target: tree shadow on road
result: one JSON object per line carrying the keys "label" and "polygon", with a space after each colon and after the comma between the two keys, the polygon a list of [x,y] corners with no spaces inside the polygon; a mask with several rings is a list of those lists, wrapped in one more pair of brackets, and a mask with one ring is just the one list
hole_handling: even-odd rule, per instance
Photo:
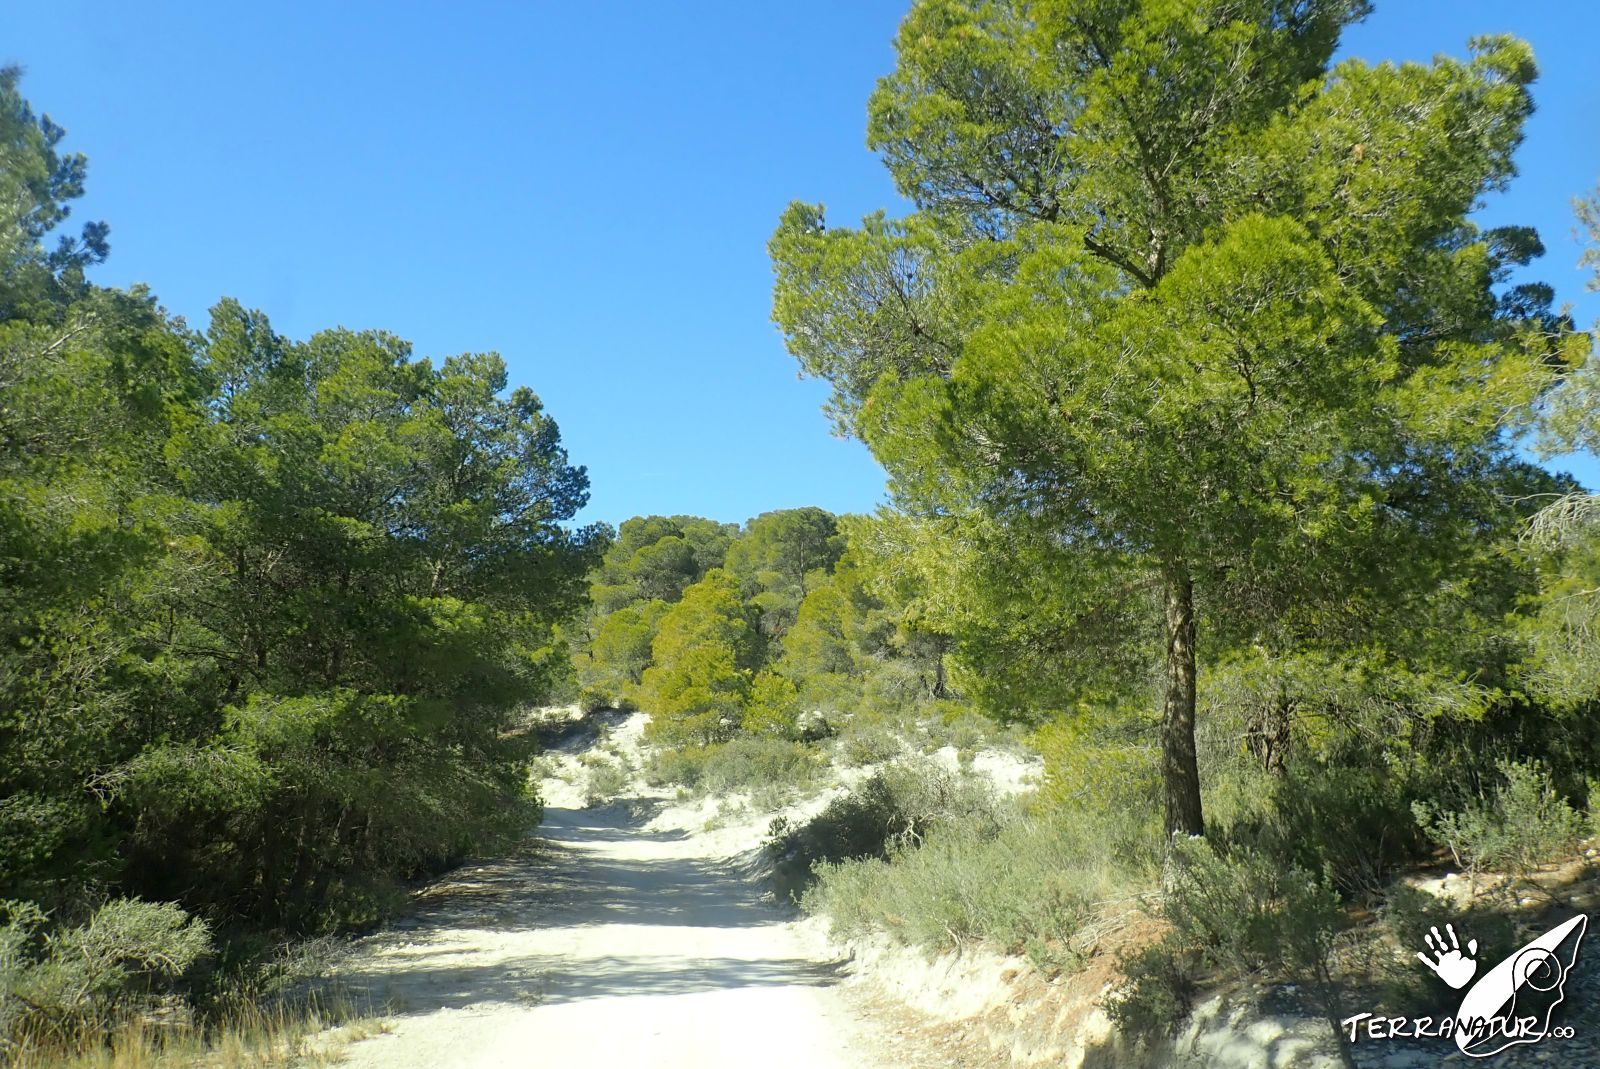
{"label": "tree shadow on road", "polygon": [[[552,1005],[598,998],[682,994],[756,987],[825,986],[838,982],[840,965],[795,957],[733,957],[685,953],[570,957],[532,944],[521,954],[515,948],[530,932],[575,933],[554,943],[563,949],[581,942],[583,929],[623,926],[619,945],[628,947],[627,926],[639,926],[641,947],[662,935],[647,929],[685,930],[690,949],[704,943],[691,930],[752,929],[780,924],[784,916],[762,901],[751,881],[730,859],[675,856],[668,845],[683,834],[645,832],[650,809],[622,804],[598,809],[552,811],[553,820],[515,856],[466,864],[419,893],[411,911],[385,931],[366,940],[369,953],[353,961],[339,980],[352,992],[391,1004],[397,1012],[412,1014],[497,1004]],[[625,857],[613,856],[609,843],[636,842],[644,848]],[[666,847],[661,856],[651,856],[656,843]]]}
{"label": "tree shadow on road", "polygon": [[441,952],[429,964],[408,966],[401,974],[353,974],[341,978],[352,994],[390,1005],[396,1013],[414,1014],[500,1005],[547,1006],[605,998],[680,995],[759,987],[830,986],[839,982],[841,963],[819,963],[803,958],[747,960],[723,957],[684,958],[676,956],[585,957],[581,961],[536,957],[483,965],[450,962],[451,952]]}

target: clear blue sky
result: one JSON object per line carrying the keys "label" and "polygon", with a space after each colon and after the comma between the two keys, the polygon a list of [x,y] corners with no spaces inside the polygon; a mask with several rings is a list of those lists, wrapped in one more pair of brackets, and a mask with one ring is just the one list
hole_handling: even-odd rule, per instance
{"label": "clear blue sky", "polygon": [[[824,200],[839,221],[897,202],[885,171],[864,147],[865,102],[875,79],[892,66],[891,35],[909,0],[521,3],[283,2],[247,5],[37,0],[0,9],[0,59],[26,66],[25,93],[69,130],[67,145],[90,155],[90,191],[74,215],[111,223],[113,256],[95,277],[106,285],[148,281],[169,308],[198,324],[222,294],[267,311],[280,331],[299,338],[325,326],[381,327],[413,340],[420,355],[495,349],[544,399],[594,486],[587,517],[615,522],[635,513],[684,512],[737,521],[768,509],[814,503],[837,511],[870,510],[882,497],[883,477],[862,446],[830,437],[820,382],[800,382],[768,318],[771,277],[763,245],[789,199]],[[1592,74],[1600,8],[1588,2],[1380,1],[1375,15],[1348,35],[1343,52],[1371,59],[1425,59],[1440,50],[1462,55],[1469,34],[1510,30],[1532,41],[1544,70],[1517,184],[1487,207],[1484,220],[1533,223],[1551,250],[1539,271],[1587,324],[1600,317],[1600,300],[1583,293],[1568,201],[1600,179],[1600,82]],[[1600,483],[1600,470],[1586,461],[1580,473]]]}

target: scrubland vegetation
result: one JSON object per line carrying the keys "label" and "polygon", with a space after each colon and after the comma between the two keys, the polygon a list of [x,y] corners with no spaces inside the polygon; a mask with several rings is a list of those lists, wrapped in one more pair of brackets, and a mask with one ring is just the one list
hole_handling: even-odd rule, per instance
{"label": "scrubland vegetation", "polygon": [[[1508,947],[1530,888],[1592,834],[1600,769],[1600,504],[1531,458],[1600,447],[1591,338],[1527,272],[1544,247],[1530,228],[1474,224],[1481,200],[1511,182],[1536,73],[1526,44],[1497,36],[1424,66],[1329,61],[1362,2],[1030,4],[918,0],[900,30],[897,65],[869,101],[870,139],[914,210],[837,228],[816,204],[791,205],[771,241],[775,320],[803,370],[829,382],[837,428],[864,440],[890,475],[892,503],[872,517],[787,508],[735,525],[689,516],[638,516],[612,531],[571,526],[588,486],[538,402],[491,354],[418,361],[398,338],[335,329],[296,343],[226,299],[201,331],[167,315],[147,292],[99,289],[83,273],[108,252],[100,224],[46,247],[82,186],[84,164],[0,77],[4,257],[0,283],[0,1045],[16,1060],[78,1054],[100,1065],[152,1046],[164,1012],[182,1017],[171,1044],[293,1046],[296,1025],[247,999],[285,940],[375,924],[411,879],[509,843],[537,818],[523,708],[546,699],[649,711],[647,782],[778,806],[824,786],[828,767],[869,767],[811,820],[774,823],[769,848],[782,890],[847,934],[876,932],[933,949],[975,942],[1028,955],[1045,972],[1074,970],[1138,915],[1147,937],[1125,947],[1112,1015],[1134,1034],[1172,1029],[1207,985],[1267,977],[1305,984],[1331,1019],[1352,984],[1400,1003],[1429,997],[1402,969],[1421,929],[1456,916]],[[919,755],[1017,747],[1043,756],[1040,789],[1014,798]],[[1444,863],[1493,881],[1467,903],[1425,895],[1401,878]],[[635,770],[598,756],[585,769],[590,803],[616,797]],[[1578,220],[1600,240],[1600,207],[1586,201]]]}

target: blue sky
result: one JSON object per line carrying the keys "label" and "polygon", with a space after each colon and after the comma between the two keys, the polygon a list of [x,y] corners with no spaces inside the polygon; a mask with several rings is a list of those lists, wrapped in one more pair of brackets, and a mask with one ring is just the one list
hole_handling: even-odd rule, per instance
{"label": "blue sky", "polygon": [[[615,522],[637,513],[685,511],[737,522],[764,510],[814,503],[836,511],[867,511],[882,498],[883,476],[860,444],[834,439],[822,414],[823,384],[800,380],[768,318],[771,277],[763,245],[788,200],[823,200],[841,222],[896,201],[886,172],[864,146],[866,95],[893,63],[891,35],[909,0],[520,3],[302,3],[231,5],[51,0],[0,8],[0,59],[26,66],[25,93],[69,130],[67,145],[90,155],[90,191],[74,214],[111,223],[113,256],[95,277],[109,285],[149,282],[167,307],[198,324],[222,294],[267,311],[280,331],[299,338],[325,326],[381,327],[413,340],[420,355],[495,349],[546,401],[575,460],[588,466],[594,491],[585,517]],[[1463,53],[1470,34],[1509,30],[1532,41],[1544,70],[1514,190],[1485,206],[1484,221],[1535,224],[1551,250],[1538,271],[1587,325],[1600,317],[1600,295],[1583,293],[1569,201],[1600,178],[1600,83],[1591,76],[1600,9],[1587,2],[1380,1],[1375,15],[1348,35],[1342,53],[1374,60]],[[1599,483],[1600,466],[1569,465]]]}

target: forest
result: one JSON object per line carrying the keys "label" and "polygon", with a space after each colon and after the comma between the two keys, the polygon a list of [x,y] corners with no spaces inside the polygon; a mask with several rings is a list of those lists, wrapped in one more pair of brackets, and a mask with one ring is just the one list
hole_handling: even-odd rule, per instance
{"label": "forest", "polygon": [[0,894],[8,917],[0,935],[0,1035],[9,1046],[34,1030],[94,1033],[129,1000],[168,988],[204,959],[218,975],[260,951],[258,933],[319,932],[371,924],[403,897],[403,882],[517,839],[538,814],[525,774],[534,746],[518,715],[561,669],[554,629],[581,604],[608,531],[567,523],[586,501],[587,475],[566,458],[556,425],[527,387],[509,389],[501,358],[473,352],[432,363],[386,333],[330,330],[298,343],[277,335],[264,315],[223,299],[202,331],[166,314],[149,292],[97,288],[85,274],[109,252],[103,224],[56,236],[85,179],[85,157],[58,150],[62,129],[30,108],[13,69],[0,76],[4,260],[0,275]]}
{"label": "forest", "polygon": [[[169,314],[146,289],[112,290],[88,280],[111,250],[105,224],[67,225],[88,164],[25,98],[19,70],[0,73],[0,1049],[83,1046],[129,1015],[176,996],[205,1019],[294,941],[380,925],[421,878],[515,846],[539,820],[537,707],[649,712],[647,782],[692,793],[754,792],[773,807],[815,785],[829,760],[882,769],[806,824],[774,822],[770,847],[783,891],[836,926],[936,948],[976,940],[1071,974],[1106,901],[1150,894],[1163,934],[1126,958],[1111,1015],[1133,1034],[1170,1028],[1207,984],[1270,973],[1310,986],[1335,1032],[1348,990],[1393,979],[1349,934],[1374,917],[1410,938],[1425,910],[1397,878],[1443,858],[1515,881],[1578,852],[1600,813],[1600,499],[1552,466],[1561,455],[1600,450],[1593,337],[1532,273],[1545,247],[1532,228],[1475,224],[1483,199],[1511,183],[1538,72],[1524,42],[1494,35],[1428,65],[1331,61],[1343,28],[1368,14],[1363,0],[1059,3],[917,0],[896,37],[896,64],[868,101],[869,140],[912,210],[839,225],[815,202],[789,205],[770,239],[774,321],[799,369],[828,383],[834,429],[864,442],[889,478],[889,504],[867,516],[789,507],[736,524],[682,514],[580,524],[589,484],[540,401],[492,352],[426,359],[389,333],[330,329],[297,342],[237,300],[220,299],[202,328]],[[902,752],[1008,746],[1043,758],[1042,787],[1004,804],[894,766]],[[1574,201],[1588,268],[1600,271],[1600,194]],[[1511,947],[1514,907],[1488,902],[1461,912]]]}

